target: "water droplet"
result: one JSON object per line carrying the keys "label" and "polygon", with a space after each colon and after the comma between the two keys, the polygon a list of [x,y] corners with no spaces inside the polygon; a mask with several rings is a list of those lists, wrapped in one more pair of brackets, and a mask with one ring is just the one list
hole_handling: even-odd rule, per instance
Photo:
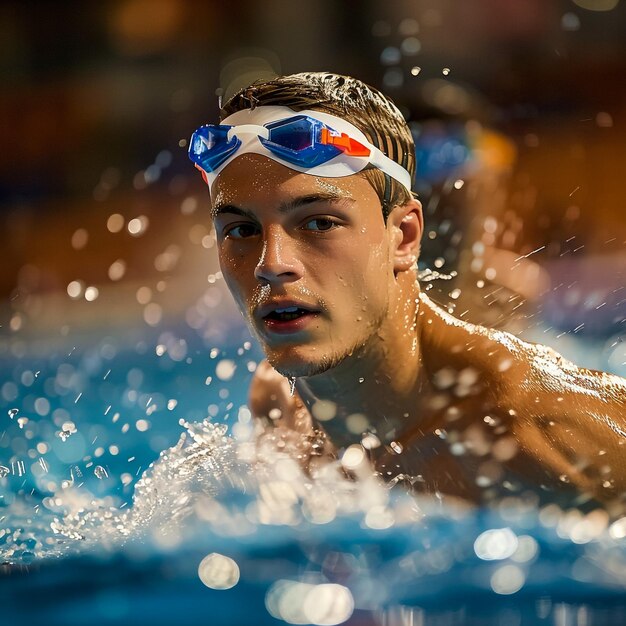
{"label": "water droplet", "polygon": [[68,430],[62,430],[58,432],[58,435],[64,443],[72,434],[72,431]]}
{"label": "water droplet", "polygon": [[366,433],[362,438],[361,443],[362,447],[367,450],[371,450],[380,447],[380,441],[377,436],[372,433]]}
{"label": "water droplet", "polygon": [[11,419],[12,419],[18,414],[19,410],[20,409],[14,408],[10,409],[9,408],[8,414]]}
{"label": "water droplet", "polygon": [[325,442],[325,438],[324,434],[317,430],[315,435],[309,436],[310,452],[311,456],[319,456],[323,454],[324,446]]}
{"label": "water droplet", "polygon": [[415,37],[411,36],[403,40],[401,46],[401,50],[404,55],[410,56],[415,55],[420,51],[421,47],[421,42]]}
{"label": "water droplet", "polygon": [[444,76],[448,76],[449,75],[451,70],[447,67],[442,69],[442,73]]}
{"label": "water droplet", "polygon": [[73,234],[71,240],[71,244],[74,249],[79,250],[84,248],[88,242],[89,237],[87,229],[82,228],[78,228]]}
{"label": "water droplet", "polygon": [[108,474],[106,470],[103,466],[99,465],[94,468],[94,473],[97,478],[101,480],[107,478],[108,478]]}
{"label": "water droplet", "polygon": [[90,302],[95,300],[97,299],[99,295],[99,291],[97,287],[93,286],[90,286],[85,289],[84,296],[86,300]]}
{"label": "water droplet", "polygon": [[578,16],[574,13],[568,12],[563,15],[561,19],[561,25],[564,31],[576,31],[580,29],[580,20]]}
{"label": "water droplet", "polygon": [[399,454],[403,453],[403,447],[399,442],[393,441],[389,444],[394,453]]}
{"label": "water droplet", "polygon": [[117,281],[121,279],[124,275],[126,270],[126,264],[124,260],[118,259],[111,264],[108,270],[108,275],[111,281]]}
{"label": "water droplet", "polygon": [[276,407],[271,409],[268,413],[268,417],[272,420],[278,420],[282,416],[282,412],[278,407],[277,409]]}
{"label": "water droplet", "polygon": [[404,81],[404,76],[403,72],[400,68],[396,67],[391,67],[384,72],[383,78],[383,82],[386,87],[392,88],[396,88],[401,87]]}
{"label": "water droplet", "polygon": [[208,587],[212,589],[221,590],[229,589],[235,586],[239,580],[240,574],[239,568],[236,562],[232,559],[226,556],[216,553],[211,553],[202,560],[198,568],[198,575],[201,581]]}
{"label": "water droplet", "polygon": [[216,366],[216,375],[220,380],[227,381],[231,379],[234,375],[237,365],[233,360],[225,359],[218,362]]}
{"label": "water droplet", "polygon": [[327,400],[317,400],[311,408],[311,412],[314,418],[320,421],[328,421],[332,419],[336,416],[337,410],[337,405],[333,401]]}
{"label": "water droplet", "polygon": [[122,230],[125,221],[124,217],[120,214],[115,213],[109,216],[107,223],[107,229],[112,233],[116,233]]}
{"label": "water droplet", "polygon": [[399,23],[398,30],[401,35],[408,36],[414,35],[419,32],[419,23],[413,18],[405,18]]}
{"label": "water droplet", "polygon": [[600,127],[609,128],[613,126],[613,118],[609,113],[605,112],[599,112],[596,116],[596,124]]}
{"label": "water droplet", "polygon": [[385,65],[394,65],[400,62],[401,58],[401,53],[398,48],[393,46],[389,46],[384,49],[381,54],[380,59],[381,63]]}
{"label": "water droplet", "polygon": [[149,225],[149,219],[145,216],[142,215],[138,217],[130,220],[127,225],[127,229],[130,235],[136,237],[141,236],[145,232]]}
{"label": "water droplet", "polygon": [[4,478],[5,477],[10,473],[10,469],[8,467],[1,465],[0,466],[0,479]]}
{"label": "water droplet", "polygon": [[410,72],[412,76],[418,76],[421,71],[421,67],[417,66],[415,66],[411,68]]}

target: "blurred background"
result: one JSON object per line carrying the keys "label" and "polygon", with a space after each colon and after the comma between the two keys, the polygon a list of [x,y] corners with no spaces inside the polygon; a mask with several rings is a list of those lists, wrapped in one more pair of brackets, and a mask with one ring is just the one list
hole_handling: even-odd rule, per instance
{"label": "blurred background", "polygon": [[[488,607],[493,597],[465,591],[470,578],[490,590],[485,569],[468,574],[462,561],[443,579],[448,554],[474,554],[471,544],[478,531],[455,518],[451,525],[408,526],[395,544],[360,529],[335,525],[325,534],[300,525],[290,535],[282,526],[254,538],[227,536],[216,543],[220,526],[204,526],[187,541],[222,549],[242,563],[241,595],[208,597],[198,577],[198,554],[172,556],[176,538],[155,532],[152,539],[168,556],[144,563],[133,553],[98,570],[77,561],[47,570],[32,560],[81,543],[76,539],[64,544],[52,530],[51,519],[65,512],[131,507],[134,485],[160,454],[178,440],[187,422],[209,419],[229,425],[229,435],[242,442],[254,436],[246,389],[261,354],[225,289],[217,262],[206,187],[186,156],[188,137],[201,124],[217,121],[219,102],[256,79],[302,71],[325,70],[352,75],[388,93],[403,111],[416,139],[418,169],[415,187],[424,205],[426,226],[420,263],[423,289],[462,319],[488,324],[552,346],[577,363],[626,376],[625,224],[626,142],[626,0],[111,0],[100,2],[5,0],[0,5],[0,251],[0,570],[5,586],[5,618],[13,623],[83,624],[86,610],[101,623],[185,623],[200,614],[225,623],[264,622],[264,579],[335,570],[342,583],[370,562],[373,584],[359,587],[375,604],[388,593],[452,607],[444,593],[460,589]],[[593,597],[599,611],[611,608],[601,589],[620,592],[612,577],[624,571],[618,547],[608,543],[604,554],[591,545],[588,553],[547,549],[530,594],[551,605],[551,596],[575,603]],[[587,623],[587,606],[570,609],[555,600],[555,623]],[[339,539],[356,543],[354,556],[343,558]],[[404,577],[407,563],[416,573],[437,572],[428,578]],[[500,623],[522,623],[508,608]]]}
{"label": "blurred background", "polygon": [[[100,446],[107,434],[97,424],[114,419],[116,401],[139,433],[150,429],[154,416],[178,406],[178,416],[199,418],[238,410],[226,388],[203,392],[212,377],[237,384],[239,405],[245,404],[245,384],[259,356],[226,292],[217,265],[206,188],[186,157],[187,140],[198,125],[217,120],[219,101],[258,78],[309,70],[326,70],[355,76],[391,95],[409,121],[417,144],[418,175],[415,187],[425,207],[426,229],[420,266],[435,298],[465,320],[490,324],[551,345],[582,365],[626,374],[624,277],[626,269],[623,186],[626,175],[626,0],[302,0],[298,1],[122,0],[94,3],[5,0],[0,7],[1,126],[0,177],[0,400],[11,421],[0,443],[14,462],[26,454],[33,460],[55,449],[58,463],[92,462],[90,456],[115,455],[116,445]],[[149,440],[153,455],[178,435],[171,420]],[[82,420],[91,425],[77,449],[60,446],[74,431]],[[236,371],[244,352],[257,356]]]}

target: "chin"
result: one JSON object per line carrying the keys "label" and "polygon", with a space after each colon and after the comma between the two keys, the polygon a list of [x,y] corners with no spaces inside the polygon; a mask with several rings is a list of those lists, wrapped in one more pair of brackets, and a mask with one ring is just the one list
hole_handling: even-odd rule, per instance
{"label": "chin", "polygon": [[299,378],[310,377],[322,374],[340,364],[346,357],[346,355],[323,355],[321,358],[316,354],[314,359],[310,355],[294,354],[294,351],[280,350],[266,350],[266,354],[268,361],[273,368],[286,378]]}

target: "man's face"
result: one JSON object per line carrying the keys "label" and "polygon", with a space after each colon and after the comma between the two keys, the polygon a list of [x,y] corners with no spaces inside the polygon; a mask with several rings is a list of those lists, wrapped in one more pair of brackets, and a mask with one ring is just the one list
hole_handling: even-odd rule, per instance
{"label": "man's face", "polygon": [[368,347],[387,314],[390,288],[394,276],[389,232],[384,223],[379,198],[367,180],[360,175],[338,178],[322,178],[296,172],[261,155],[240,155],[220,173],[212,189],[213,209],[221,269],[228,286],[251,327],[259,339],[271,365],[286,376],[312,376],[337,365],[350,355],[358,354]]}

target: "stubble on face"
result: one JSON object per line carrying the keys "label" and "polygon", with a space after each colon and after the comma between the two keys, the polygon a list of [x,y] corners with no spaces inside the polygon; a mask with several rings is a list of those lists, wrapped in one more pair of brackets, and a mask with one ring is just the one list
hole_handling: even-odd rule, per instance
{"label": "stubble on face", "polygon": [[329,322],[330,336],[320,343],[320,347],[303,342],[299,344],[294,343],[292,352],[284,345],[276,348],[268,344],[263,337],[258,335],[269,363],[282,375],[288,378],[308,378],[324,374],[340,366],[350,360],[364,360],[377,353],[379,341],[379,332],[388,316],[388,307],[378,312],[378,316],[364,326],[363,332],[350,343],[346,344],[345,339],[338,337],[334,341],[332,337],[333,326],[332,317]]}

